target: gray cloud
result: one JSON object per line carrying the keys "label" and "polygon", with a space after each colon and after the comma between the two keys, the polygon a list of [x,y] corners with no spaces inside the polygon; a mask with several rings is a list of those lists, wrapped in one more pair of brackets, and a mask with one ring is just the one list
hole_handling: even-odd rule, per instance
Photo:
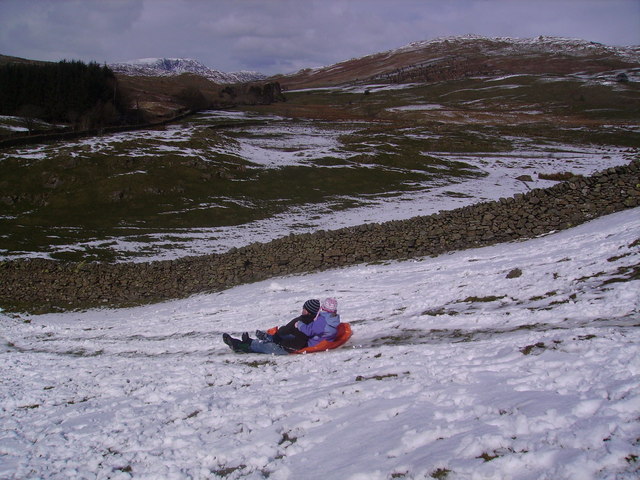
{"label": "gray cloud", "polygon": [[396,48],[411,42],[452,35],[475,34],[490,36],[532,37],[540,35],[572,37],[614,45],[640,44],[640,0],[447,0],[213,0],[0,0],[0,53],[42,60],[79,59],[86,61],[110,62],[149,57],[190,57],[223,71],[256,70],[266,73],[281,73],[330,64],[351,58]]}

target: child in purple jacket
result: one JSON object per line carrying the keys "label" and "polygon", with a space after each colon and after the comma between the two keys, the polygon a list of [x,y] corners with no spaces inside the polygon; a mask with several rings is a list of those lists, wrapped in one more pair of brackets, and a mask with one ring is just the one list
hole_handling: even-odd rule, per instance
{"label": "child in purple jacket", "polygon": [[340,322],[340,317],[337,311],[337,300],[334,298],[326,298],[322,303],[319,311],[313,322],[306,324],[302,322],[296,322],[296,328],[309,337],[308,344],[309,347],[315,346],[322,341],[331,341],[335,340],[337,333],[337,328]]}

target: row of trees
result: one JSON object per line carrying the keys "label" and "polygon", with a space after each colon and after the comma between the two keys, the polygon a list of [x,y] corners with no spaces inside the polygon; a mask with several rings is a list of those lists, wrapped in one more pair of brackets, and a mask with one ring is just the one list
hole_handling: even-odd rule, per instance
{"label": "row of trees", "polygon": [[101,66],[96,63],[85,64],[79,61],[63,61],[56,63],[36,64],[12,63],[0,65],[0,114],[24,117],[26,121],[36,118],[51,122],[68,122],[81,129],[100,127],[117,121],[122,110],[117,92],[117,83],[113,72],[106,66]]}

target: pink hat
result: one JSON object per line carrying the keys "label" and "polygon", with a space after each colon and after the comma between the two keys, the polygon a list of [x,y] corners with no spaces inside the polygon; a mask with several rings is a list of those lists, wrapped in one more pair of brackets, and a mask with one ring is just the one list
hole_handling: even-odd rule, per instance
{"label": "pink hat", "polygon": [[327,298],[322,302],[321,309],[323,310],[332,313],[336,313],[337,311],[337,300],[334,298]]}

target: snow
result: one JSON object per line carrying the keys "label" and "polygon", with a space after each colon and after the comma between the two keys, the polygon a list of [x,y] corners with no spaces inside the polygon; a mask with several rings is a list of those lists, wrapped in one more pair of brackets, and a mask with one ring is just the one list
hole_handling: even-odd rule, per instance
{"label": "snow", "polygon": [[415,105],[409,105],[398,107],[393,107],[386,109],[391,112],[410,111],[433,110],[440,110],[444,108],[444,106],[440,104],[419,104]]}
{"label": "snow", "polygon": [[[284,277],[176,301],[125,309],[104,309],[43,315],[1,314],[0,371],[0,478],[37,479],[209,479],[425,479],[445,475],[447,479],[626,479],[638,478],[640,390],[639,281],[628,278],[640,259],[640,208],[597,219],[573,229],[529,240],[407,261],[355,266],[321,273]],[[286,357],[232,353],[220,339],[224,331],[236,334],[278,324],[293,318],[306,298],[337,296],[343,320],[350,322],[355,334],[346,346],[330,352]]]}
{"label": "snow", "polygon": [[337,130],[319,129],[308,123],[308,125],[269,125],[250,129],[250,138],[243,139],[235,153],[242,158],[260,168],[268,167],[273,168],[278,168],[303,164],[307,161],[325,157],[340,158],[345,159],[346,155],[338,153],[340,145],[339,136],[354,130]]}
{"label": "snow", "polygon": [[[25,118],[16,116],[0,115],[0,129],[2,129],[14,132],[27,132],[30,130],[25,125]],[[42,129],[55,128],[60,129],[69,128],[65,125],[59,124],[53,124],[37,119],[30,119],[32,124]]]}

